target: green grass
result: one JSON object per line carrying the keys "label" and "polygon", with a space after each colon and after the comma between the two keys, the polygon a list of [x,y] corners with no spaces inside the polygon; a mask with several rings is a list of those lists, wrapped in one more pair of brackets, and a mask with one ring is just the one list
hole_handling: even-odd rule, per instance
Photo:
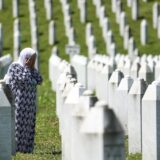
{"label": "green grass", "polygon": [[[41,0],[36,0],[36,7],[38,18],[38,24],[40,55],[40,71],[44,79],[44,83],[39,87],[38,92],[38,108],[36,126],[35,149],[33,154],[22,154],[18,153],[17,155],[13,157],[13,160],[31,160],[29,159],[38,160],[52,160],[50,159],[61,160],[61,154],[52,154],[53,150],[60,151],[61,149],[61,145],[59,133],[59,129],[58,122],[57,118],[55,114],[55,93],[51,89],[51,85],[48,79],[48,60],[50,56],[51,52],[52,46],[48,45],[48,23],[49,23],[46,19],[46,15],[45,10],[43,5],[45,1]],[[137,46],[141,54],[159,54],[160,48],[160,41],[156,35],[156,30],[152,26],[152,6],[155,1],[151,0],[147,3],[140,1],[140,17],[138,21],[133,21],[131,18],[131,9],[126,6],[126,0],[122,0],[123,4],[123,8],[127,15],[129,24]],[[5,0],[5,5],[4,10],[0,11],[0,21],[3,25],[4,37],[4,43],[3,54],[13,53],[13,28],[12,5],[11,0]],[[53,0],[53,19],[56,23],[57,31],[57,41],[55,45],[58,47],[60,56],[68,61],[69,57],[65,53],[65,46],[68,42],[68,41],[65,35],[64,22],[62,10],[60,0]],[[76,35],[76,41],[81,47],[81,54],[88,56],[87,55],[87,47],[85,43],[85,24],[80,23],[80,15],[76,0],[70,0],[73,25],[75,29]],[[98,53],[102,54],[106,54],[106,50],[104,41],[102,35],[102,31],[99,25],[99,21],[95,14],[95,8],[91,0],[87,0],[87,22],[91,22],[93,26],[93,34],[95,35],[97,48]],[[29,17],[28,6],[28,1],[20,1],[20,12],[21,34],[21,49],[25,47],[31,46]],[[111,0],[103,0],[103,4],[105,4],[106,14],[109,18],[115,41],[117,45],[117,49],[119,53],[125,54],[128,52],[123,49],[123,40],[119,33],[119,27],[115,20],[115,15],[111,11]],[[143,18],[146,18],[149,24],[149,43],[145,46],[140,45],[140,23]],[[127,143],[126,139],[126,156],[128,160],[140,160],[142,159],[140,154],[132,155],[128,156]]]}

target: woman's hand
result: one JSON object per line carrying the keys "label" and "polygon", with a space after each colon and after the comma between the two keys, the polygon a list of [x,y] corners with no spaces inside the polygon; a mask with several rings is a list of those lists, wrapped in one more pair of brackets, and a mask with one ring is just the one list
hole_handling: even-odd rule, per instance
{"label": "woman's hand", "polygon": [[36,55],[34,55],[30,58],[26,59],[25,65],[31,69],[34,69],[35,62],[36,58]]}
{"label": "woman's hand", "polygon": [[32,63],[31,59],[26,59],[25,64],[25,66],[29,67],[27,68],[32,68]]}

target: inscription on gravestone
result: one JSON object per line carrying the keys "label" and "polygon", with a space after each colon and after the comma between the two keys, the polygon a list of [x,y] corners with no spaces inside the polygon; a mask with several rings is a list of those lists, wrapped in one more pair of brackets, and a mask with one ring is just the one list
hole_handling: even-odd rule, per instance
{"label": "inscription on gravestone", "polygon": [[66,54],[71,55],[75,55],[80,53],[80,46],[76,44],[77,45],[67,45],[65,46],[66,52]]}

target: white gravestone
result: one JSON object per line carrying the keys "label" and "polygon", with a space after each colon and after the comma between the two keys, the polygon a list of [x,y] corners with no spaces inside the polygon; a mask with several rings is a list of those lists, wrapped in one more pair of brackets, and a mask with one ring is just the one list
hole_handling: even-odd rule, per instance
{"label": "white gravestone", "polygon": [[100,78],[101,72],[104,66],[104,64],[101,59],[100,62],[99,61],[95,67],[95,82],[96,88],[95,86],[96,90],[95,89],[96,93],[96,95],[99,99],[101,94],[100,85],[100,80],[101,82]]}
{"label": "white gravestone", "polygon": [[[70,79],[71,79],[72,75],[68,74],[70,73],[64,72],[62,73],[61,73],[57,81],[56,86],[56,114],[59,119],[59,123],[61,119],[59,118],[61,118],[62,106],[64,102],[62,98],[62,93],[66,84],[67,80]],[[60,135],[61,133],[61,128],[60,130]]]}
{"label": "white gravestone", "polygon": [[0,0],[0,9],[1,11],[4,7],[4,0]]}
{"label": "white gravestone", "polygon": [[128,93],[133,83],[133,79],[129,76],[128,75],[124,77],[121,81],[116,91],[115,90],[116,100],[115,105],[113,110],[114,110],[116,115],[120,122],[122,126],[124,131],[125,131],[125,135],[128,135],[128,110],[129,104]]}
{"label": "white gravestone", "polygon": [[87,90],[82,94],[84,95],[80,96],[78,104],[73,108],[72,112],[71,131],[71,135],[70,133],[71,139],[70,137],[71,143],[70,142],[71,148],[72,155],[71,158],[72,160],[76,159],[77,160],[81,160],[85,158],[86,150],[84,149],[85,137],[80,131],[80,129],[85,118],[88,114],[90,110],[90,108],[94,106],[94,105],[97,101],[97,97],[95,97],[91,91]]}
{"label": "white gravestone", "polygon": [[124,65],[124,67],[123,71],[124,75],[130,75],[132,63],[130,59],[127,59]]}
{"label": "white gravestone", "polygon": [[145,54],[141,56],[141,63],[145,62],[146,64],[147,60],[147,54],[146,56]]}
{"label": "white gravestone", "polygon": [[146,45],[148,41],[148,24],[146,20],[144,18],[144,21],[143,19],[141,23],[140,34],[141,32],[140,37],[141,43],[142,45]]}
{"label": "white gravestone", "polygon": [[11,55],[7,54],[7,55],[0,57],[0,79],[4,78],[4,77],[8,70],[8,68],[12,61],[12,59]]}
{"label": "white gravestone", "polygon": [[[62,87],[64,87],[62,91],[62,95],[61,93],[63,101],[61,108],[61,117],[60,115],[61,118],[59,119],[63,120],[61,122],[64,122],[62,123],[60,124],[64,125],[65,118],[64,120],[64,104],[66,99],[68,95],[68,94],[75,85],[77,82],[78,81],[74,78],[67,75],[65,83],[66,84]],[[65,128],[63,127],[63,125],[61,129]]]}
{"label": "white gravestone", "polygon": [[133,60],[137,57],[139,56],[139,50],[140,49],[136,48],[135,47]]}
{"label": "white gravestone", "polygon": [[159,160],[160,158],[160,152],[159,154],[160,146],[160,141],[159,137],[160,133],[160,129],[159,125],[160,121],[159,116],[160,118],[160,96],[159,98],[160,92],[160,83],[159,81],[155,81],[151,84],[149,85],[142,99],[142,160]]}
{"label": "white gravestone", "polygon": [[87,4],[86,0],[81,0],[80,3],[80,19],[81,23],[85,23],[87,19]]}
{"label": "white gravestone", "polygon": [[[72,133],[72,124],[74,120],[72,117],[72,113],[76,106],[79,102],[80,97],[83,93],[85,89],[84,86],[79,83],[76,83],[70,91],[69,91],[64,103],[63,109],[63,113],[66,113],[64,114],[63,115],[63,119],[64,119],[62,139],[65,153],[65,159],[72,159],[72,138],[73,138]],[[73,147],[76,148],[74,145]],[[74,127],[73,129],[75,129]]]}
{"label": "white gravestone", "polygon": [[159,40],[160,38],[160,17],[159,15],[157,22],[157,36]]}
{"label": "white gravestone", "polygon": [[124,134],[120,124],[115,115],[114,112],[110,109],[108,107],[103,101],[100,101],[95,104],[95,107],[92,107],[90,111],[85,119],[83,123],[80,131],[84,136],[84,144],[83,149],[85,152],[83,160],[101,160],[116,159],[123,160],[125,159],[124,142]]}
{"label": "white gravestone", "polygon": [[124,76],[122,72],[118,69],[116,69],[112,74],[109,80],[109,94],[108,99],[109,107],[113,109],[114,109],[115,105],[115,97],[116,99],[115,95],[116,89],[117,89],[119,84],[121,80]]}
{"label": "white gravestone", "polygon": [[110,49],[111,45],[114,41],[113,34],[111,30],[109,30],[107,34],[107,53],[110,54]]}
{"label": "white gravestone", "polygon": [[[61,76],[62,73],[66,73],[67,75],[71,75],[71,71],[74,70],[73,66],[70,65],[66,60],[62,60],[58,66],[58,77]],[[73,69],[72,70],[72,68],[73,68]]]}
{"label": "white gravestone", "polygon": [[123,55],[119,53],[115,56],[115,61],[117,65],[118,61],[119,63],[120,57]]}
{"label": "white gravestone", "polygon": [[95,64],[96,62],[92,59],[88,62],[87,69],[87,88],[91,90],[94,90],[95,88]]}
{"label": "white gravestone", "polygon": [[70,30],[72,26],[72,21],[71,16],[67,16],[65,22],[65,29],[66,35],[68,38],[70,34]]}
{"label": "white gravestone", "polygon": [[19,19],[15,19],[14,24],[14,60],[17,60],[19,56],[20,50],[20,43],[21,39],[20,30],[20,23]]}
{"label": "white gravestone", "polygon": [[69,40],[68,44],[71,45],[75,45],[76,42],[75,41],[76,37],[75,39],[75,31],[73,27],[71,27],[69,31],[69,33],[68,40]]}
{"label": "white gravestone", "polygon": [[66,15],[70,15],[71,11],[71,8],[69,2],[65,1],[67,2],[62,3],[62,7],[64,15],[65,16]]}
{"label": "white gravestone", "polygon": [[91,58],[96,54],[96,43],[95,38],[92,34],[89,38],[88,51],[88,55],[89,53],[88,57]]}
{"label": "white gravestone", "polygon": [[158,2],[156,2],[153,4],[152,13],[153,27],[154,28],[156,29],[158,25],[158,18],[160,14],[160,7]]}
{"label": "white gravestone", "polygon": [[110,28],[110,25],[108,17],[105,17],[103,20],[103,25],[102,29],[104,41],[106,38],[106,36]]}
{"label": "white gravestone", "polygon": [[89,39],[92,34],[93,36],[93,28],[91,23],[87,23],[86,28],[86,44],[88,47],[89,43]]}
{"label": "white gravestone", "polygon": [[131,36],[131,30],[129,26],[128,25],[125,27],[124,34],[124,41],[123,39],[124,49],[128,50],[126,49],[128,49],[129,40]]}
{"label": "white gravestone", "polygon": [[66,84],[67,84],[67,81],[71,81],[69,80],[73,77],[76,78],[77,76],[77,75],[73,66],[64,64],[63,60],[59,65],[60,66],[64,69],[62,69],[63,71],[59,74],[58,78],[59,77],[56,84],[56,114],[59,118],[60,119],[62,108],[63,107],[61,107],[64,102],[62,98],[62,94]]}
{"label": "white gravestone", "polygon": [[38,70],[39,68],[39,45],[38,32],[38,28],[36,25],[34,28],[33,26],[32,33],[32,37],[31,42],[32,48],[36,51],[37,55],[37,58],[35,64],[35,66]]}
{"label": "white gravestone", "polygon": [[100,17],[100,8],[102,5],[102,0],[95,1],[96,3],[95,2],[96,12],[96,16],[99,17]]}
{"label": "white gravestone", "polygon": [[109,62],[108,60],[108,64],[113,68],[113,72],[117,67],[117,64],[115,60],[115,57],[110,57]]}
{"label": "white gravestone", "polygon": [[121,0],[118,0],[116,4],[116,21],[119,25],[120,21],[120,15],[122,11],[122,4]]}
{"label": "white gravestone", "polygon": [[134,20],[138,20],[139,14],[140,11],[138,10],[140,9],[139,4],[139,0],[132,0],[132,19]]}
{"label": "white gravestone", "polygon": [[113,68],[114,67],[108,64],[106,64],[103,68],[100,75],[99,82],[100,80],[99,85],[99,91],[100,89],[99,94],[100,92],[99,97],[102,101],[103,100],[108,104],[109,89],[109,80],[113,71],[114,71]]}
{"label": "white gravestone", "polygon": [[128,45],[128,55],[130,59],[134,59],[132,58],[136,56],[135,55],[134,56],[136,47],[135,41],[133,37],[132,36],[129,40]]}
{"label": "white gravestone", "polygon": [[13,17],[16,18],[19,16],[19,7],[18,9],[19,5],[19,0],[12,0],[12,4],[13,12]]}
{"label": "white gravestone", "polygon": [[66,17],[69,16],[70,16],[71,12],[70,4],[69,3],[65,3],[62,7],[63,11],[62,9],[64,16],[64,21]]}
{"label": "white gravestone", "polygon": [[53,14],[52,7],[52,0],[46,0],[46,18],[48,21],[52,19],[53,16],[51,15]]}
{"label": "white gravestone", "polygon": [[65,114],[66,109],[65,100],[66,100],[69,93],[73,88],[74,87],[76,83],[76,79],[72,78],[70,79],[68,79],[64,88],[62,91],[62,97],[61,97],[62,99],[61,112],[59,120],[60,120],[60,128],[61,138],[62,154],[62,160],[66,160],[69,159],[68,146],[67,148],[68,143],[65,142],[67,142],[66,138],[67,134],[65,133],[66,131],[66,122],[65,117],[66,119],[66,112]]}
{"label": "white gravestone", "polygon": [[129,92],[129,97],[128,114],[128,139],[129,153],[132,154],[141,153],[142,151],[142,115],[142,98],[146,90],[147,86],[146,82],[142,79],[139,78],[134,81],[132,86]]}
{"label": "white gravestone", "polygon": [[111,1],[112,5],[112,12],[115,13],[116,11],[116,6],[117,0],[113,0]]}
{"label": "white gravestone", "polygon": [[3,54],[3,28],[1,22],[0,25],[0,58]]}
{"label": "white gravestone", "polygon": [[148,60],[148,64],[150,68],[153,73],[153,81],[155,79],[154,74],[155,76],[155,66],[156,64],[154,60],[153,59],[149,59],[151,60]]}
{"label": "white gravestone", "polygon": [[119,28],[121,37],[122,36],[124,36],[125,30],[125,28],[127,24],[127,20],[126,13],[125,12],[121,12],[120,19],[120,23]]}
{"label": "white gravestone", "polygon": [[117,52],[116,44],[113,42],[110,47],[110,55],[109,53],[110,57],[115,57]]}
{"label": "white gravestone", "polygon": [[138,78],[139,68],[140,70],[140,63],[136,61],[134,61],[133,65],[132,65],[130,74],[131,76],[134,80]]}
{"label": "white gravestone", "polygon": [[143,78],[146,82],[147,80],[148,85],[149,84],[154,80],[153,76],[154,77],[153,73],[150,68],[148,64],[146,62],[142,62],[144,63],[141,63],[141,67],[138,74],[139,74],[139,78]]}
{"label": "white gravestone", "polygon": [[155,76],[154,74],[155,80],[158,80],[160,76],[160,71],[159,73],[160,69],[160,61],[158,61],[155,66]]}
{"label": "white gravestone", "polygon": [[31,34],[31,38],[33,36],[33,32],[35,27],[37,27],[37,16],[35,11],[31,11],[30,16],[30,20]]}
{"label": "white gravestone", "polygon": [[117,63],[117,67],[120,71],[124,73],[125,60],[124,57],[121,57]]}
{"label": "white gravestone", "polygon": [[129,57],[132,62],[138,57],[139,57],[139,51],[137,47],[136,49],[136,45],[132,55],[129,56],[131,57]]}
{"label": "white gravestone", "polygon": [[127,0],[127,6],[130,7],[132,6],[132,0]]}
{"label": "white gravestone", "polygon": [[83,86],[87,88],[87,64],[88,62],[87,57],[80,55],[76,55],[71,59],[71,63],[75,69],[77,73],[77,78],[78,82],[82,84]]}
{"label": "white gravestone", "polygon": [[47,0],[44,0],[44,6],[46,10],[47,7]]}
{"label": "white gravestone", "polygon": [[50,45],[54,45],[56,41],[56,25],[54,21],[52,21],[54,20],[50,21],[49,26],[49,43]]}
{"label": "white gravestone", "polygon": [[16,153],[16,148],[15,133],[15,109],[14,98],[12,94],[11,90],[8,85],[8,79],[4,78],[3,80],[6,82],[2,83],[2,87],[6,96],[8,100],[11,105],[11,131],[12,129],[11,133],[12,143],[11,141],[12,145],[12,155],[15,155]]}
{"label": "white gravestone", "polygon": [[3,88],[0,84],[0,159],[3,160],[11,160],[12,148],[12,127],[11,122],[12,124],[11,120],[12,122],[11,116],[12,118],[11,113],[11,105],[8,100],[3,90]]}
{"label": "white gravestone", "polygon": [[[52,83],[52,88],[55,92],[56,90],[56,84],[58,77],[58,65],[60,64],[61,60],[60,56],[59,58],[56,52],[54,52],[50,55],[52,56],[49,58],[49,78]],[[54,50],[56,49],[55,47]]]}
{"label": "white gravestone", "polygon": [[103,24],[103,21],[106,16],[105,7],[106,6],[101,6],[100,9],[100,15],[99,20],[99,24],[102,28]]}

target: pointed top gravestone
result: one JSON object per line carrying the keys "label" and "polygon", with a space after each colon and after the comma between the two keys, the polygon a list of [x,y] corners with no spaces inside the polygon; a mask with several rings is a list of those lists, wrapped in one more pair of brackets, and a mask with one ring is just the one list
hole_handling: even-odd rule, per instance
{"label": "pointed top gravestone", "polygon": [[0,159],[3,160],[10,160],[11,158],[12,147],[11,132],[12,132],[11,129],[12,125],[11,127],[11,105],[8,100],[3,90],[3,88],[1,84],[0,85],[0,147],[1,145],[0,152]]}
{"label": "pointed top gravestone", "polygon": [[160,90],[160,81],[155,81],[151,84],[149,85],[143,97],[142,102],[142,142],[142,159],[145,160],[155,159],[156,160],[160,159],[160,155],[158,151],[160,147],[160,141],[159,137],[160,131],[159,125],[160,121],[159,122],[160,112]]}

